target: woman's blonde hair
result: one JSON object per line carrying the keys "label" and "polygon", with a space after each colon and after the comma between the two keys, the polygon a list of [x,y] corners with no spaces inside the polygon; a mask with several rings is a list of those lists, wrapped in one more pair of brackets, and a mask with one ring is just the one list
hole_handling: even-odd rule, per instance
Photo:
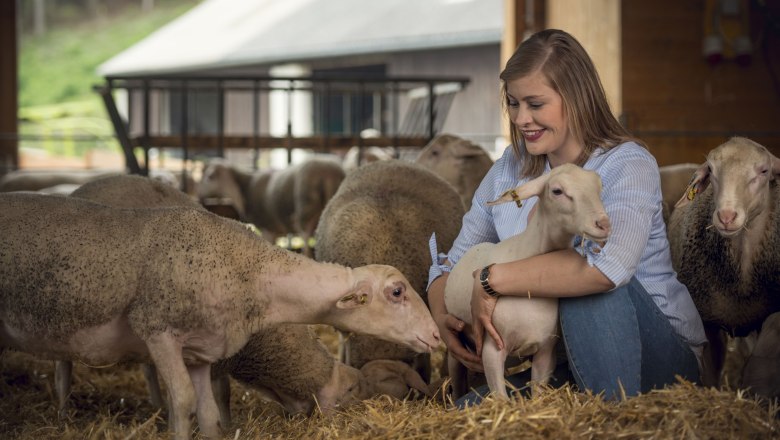
{"label": "woman's blonde hair", "polygon": [[519,127],[512,123],[508,110],[509,99],[506,85],[509,81],[525,77],[538,71],[542,73],[550,86],[561,95],[567,122],[572,135],[584,143],[584,149],[577,161],[578,166],[584,164],[596,148],[610,149],[626,141],[632,140],[642,145],[641,141],[632,137],[612,114],[605,93],[594,64],[585,50],[574,37],[564,31],[555,29],[548,29],[536,33],[522,43],[507,62],[505,69],[500,74],[503,105],[509,122],[512,145],[517,156],[525,159],[521,173],[522,177],[535,177],[543,173],[546,159],[544,155],[536,156],[528,154]]}

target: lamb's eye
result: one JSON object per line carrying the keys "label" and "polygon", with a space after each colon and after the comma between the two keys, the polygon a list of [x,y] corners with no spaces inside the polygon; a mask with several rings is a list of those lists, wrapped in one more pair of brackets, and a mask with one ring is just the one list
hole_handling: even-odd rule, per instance
{"label": "lamb's eye", "polygon": [[552,193],[557,196],[561,195],[563,194],[563,190],[558,188],[556,188],[552,190]]}
{"label": "lamb's eye", "polygon": [[398,287],[394,289],[392,293],[394,297],[399,297],[402,295],[403,291],[403,289],[399,287]]}

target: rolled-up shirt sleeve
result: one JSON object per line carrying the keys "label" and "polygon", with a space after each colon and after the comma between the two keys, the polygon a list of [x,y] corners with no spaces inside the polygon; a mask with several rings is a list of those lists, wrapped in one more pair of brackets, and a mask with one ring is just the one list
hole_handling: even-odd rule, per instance
{"label": "rolled-up shirt sleeve", "polygon": [[616,154],[604,161],[596,170],[602,178],[602,199],[611,224],[611,232],[605,245],[601,247],[587,240],[583,245],[581,237],[575,238],[574,246],[577,251],[586,258],[589,264],[597,268],[618,287],[627,284],[634,275],[646,249],[651,229],[653,216],[657,208],[660,191],[656,164],[643,155],[620,155]]}

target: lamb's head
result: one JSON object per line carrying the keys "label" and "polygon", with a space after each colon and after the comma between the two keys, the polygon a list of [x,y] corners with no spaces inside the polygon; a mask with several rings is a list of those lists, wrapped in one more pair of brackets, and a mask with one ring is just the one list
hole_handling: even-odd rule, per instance
{"label": "lamb's head", "polygon": [[229,200],[235,207],[241,217],[245,217],[245,204],[241,189],[232,169],[227,163],[216,160],[208,163],[203,172],[202,178],[198,186],[198,199],[202,202],[208,199],[216,199]]}
{"label": "lamb's head", "polygon": [[548,173],[531,180],[522,185],[503,193],[497,200],[488,202],[488,206],[513,201],[520,205],[522,201],[533,196],[539,196],[538,208],[548,221],[556,221],[561,231],[571,235],[579,235],[602,244],[606,241],[611,229],[611,224],[600,197],[602,186],[600,176],[596,173],[572,164],[564,164],[554,168]]}
{"label": "lamb's head", "polygon": [[352,272],[354,281],[353,288],[336,302],[337,312],[331,315],[333,320],[330,324],[339,329],[374,337],[403,345],[420,353],[432,351],[440,342],[439,332],[425,303],[406,278],[399,270],[391,266],[374,264],[354,268]]}
{"label": "lamb's head", "polygon": [[364,374],[359,370],[336,360],[330,381],[321,388],[316,394],[318,405],[324,414],[336,408],[342,408],[359,402],[372,396],[371,388]]}
{"label": "lamb's head", "polygon": [[707,159],[696,171],[683,197],[677,202],[676,207],[684,206],[694,199],[697,193],[702,192],[711,184],[713,193],[714,207],[712,214],[712,225],[722,237],[734,237],[749,226],[749,222],[768,208],[772,202],[770,186],[776,175],[780,175],[780,159],[774,156],[763,146],[749,139],[741,137],[734,137],[709,152]]}

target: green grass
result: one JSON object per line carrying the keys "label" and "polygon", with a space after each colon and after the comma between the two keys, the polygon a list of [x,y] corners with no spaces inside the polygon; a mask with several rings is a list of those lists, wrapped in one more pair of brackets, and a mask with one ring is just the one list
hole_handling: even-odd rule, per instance
{"label": "green grass", "polygon": [[[91,88],[103,80],[94,72],[99,65],[128,48],[197,4],[199,0],[158,0],[152,13],[141,13],[139,3],[127,8],[122,14],[99,20],[89,20],[73,26],[54,28],[41,37],[21,35],[19,66],[19,130],[22,135],[76,134],[81,135],[112,136],[113,130],[100,98]],[[83,154],[83,149],[75,148],[70,152],[76,155]]]}

